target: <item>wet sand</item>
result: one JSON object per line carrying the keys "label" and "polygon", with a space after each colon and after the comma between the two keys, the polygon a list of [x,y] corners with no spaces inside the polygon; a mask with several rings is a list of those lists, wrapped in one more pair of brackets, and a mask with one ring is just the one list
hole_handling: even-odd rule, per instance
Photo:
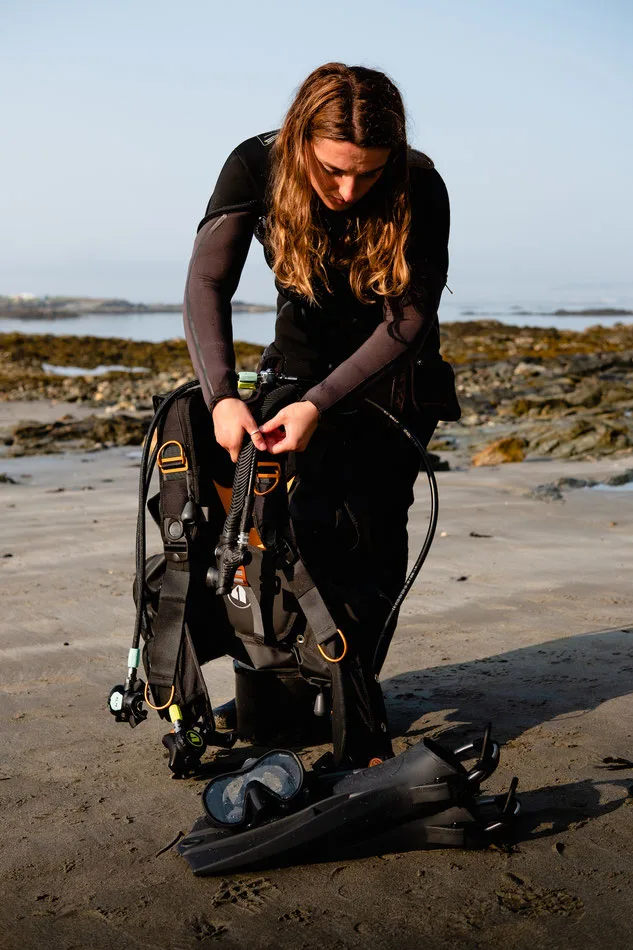
{"label": "wet sand", "polygon": [[[633,942],[630,908],[633,838],[633,492],[584,489],[564,493],[565,503],[536,500],[529,490],[564,475],[606,478],[633,465],[631,455],[594,462],[542,461],[438,474],[442,506],[435,545],[404,610],[382,678],[398,750],[428,734],[456,743],[493,721],[496,736],[504,742],[501,765],[485,789],[499,793],[518,774],[524,814],[515,848],[477,852],[437,850],[196,880],[174,850],[161,851],[201,813],[199,780],[171,781],[160,741],[165,725],[154,716],[135,730],[113,721],[104,705],[110,687],[122,679],[133,622],[132,584],[138,449],[116,448],[99,452],[0,460],[0,466],[17,484],[0,484],[1,536],[0,638],[3,754],[0,764],[0,947],[190,950],[194,948],[474,948],[629,947]],[[214,703],[232,697],[231,662],[221,659],[206,669]],[[421,542],[426,526],[426,488],[421,480],[411,529],[412,549]]]}

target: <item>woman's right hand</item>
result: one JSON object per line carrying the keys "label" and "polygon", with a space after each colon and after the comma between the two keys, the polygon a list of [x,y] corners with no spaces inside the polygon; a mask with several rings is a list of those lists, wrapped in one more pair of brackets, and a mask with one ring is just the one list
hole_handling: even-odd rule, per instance
{"label": "woman's right hand", "polygon": [[229,397],[222,400],[215,405],[212,415],[216,439],[219,444],[228,451],[233,462],[237,462],[245,432],[249,435],[258,450],[265,451],[267,447],[266,442],[245,402],[238,397]]}

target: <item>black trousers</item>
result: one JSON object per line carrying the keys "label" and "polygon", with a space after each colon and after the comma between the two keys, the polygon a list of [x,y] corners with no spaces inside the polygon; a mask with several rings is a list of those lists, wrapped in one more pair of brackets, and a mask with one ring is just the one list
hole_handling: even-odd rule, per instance
{"label": "black trousers", "polygon": [[[300,552],[348,642],[348,655],[336,674],[342,676],[343,708],[333,711],[334,726],[345,729],[340,746],[345,752],[340,765],[366,766],[373,757],[385,758],[392,754],[383,696],[377,679],[398,619],[395,615],[386,630],[384,624],[406,579],[408,555],[407,515],[414,498],[413,489],[420,467],[419,453],[403,435],[385,423],[378,413],[367,408],[354,413],[338,414],[334,424],[321,423],[305,452],[296,454],[298,484],[291,501],[291,516]],[[427,445],[437,424],[436,416],[417,414],[408,423],[423,444]]]}

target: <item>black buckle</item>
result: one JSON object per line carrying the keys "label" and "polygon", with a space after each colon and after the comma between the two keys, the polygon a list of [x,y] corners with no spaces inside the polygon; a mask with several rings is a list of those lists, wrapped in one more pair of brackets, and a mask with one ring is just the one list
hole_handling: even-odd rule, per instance
{"label": "black buckle", "polygon": [[287,538],[282,537],[276,540],[274,555],[276,566],[283,569],[292,567],[299,559],[299,554],[291,545]]}
{"label": "black buckle", "polygon": [[171,517],[166,517],[163,522],[163,532],[162,530],[165,558],[170,561],[177,562],[187,561],[189,554],[189,543],[184,525],[179,519]]}

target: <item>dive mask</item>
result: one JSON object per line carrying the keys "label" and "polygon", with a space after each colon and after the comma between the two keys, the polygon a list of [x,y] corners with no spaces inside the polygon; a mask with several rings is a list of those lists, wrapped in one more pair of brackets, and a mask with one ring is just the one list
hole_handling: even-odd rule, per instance
{"label": "dive mask", "polygon": [[271,817],[277,817],[287,804],[299,794],[304,785],[305,773],[301,762],[294,753],[284,750],[274,750],[256,759],[248,759],[239,770],[217,776],[210,781],[202,794],[202,800],[207,816],[214,825],[225,828],[237,828]]}

